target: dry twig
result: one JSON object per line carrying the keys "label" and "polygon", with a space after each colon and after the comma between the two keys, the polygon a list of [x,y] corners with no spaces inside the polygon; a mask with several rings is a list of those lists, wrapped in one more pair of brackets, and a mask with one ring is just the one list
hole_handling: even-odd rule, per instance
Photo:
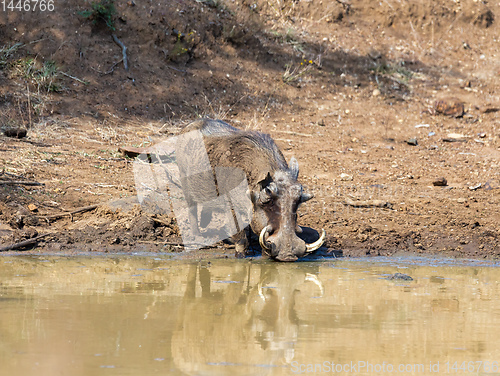
{"label": "dry twig", "polygon": [[116,44],[120,46],[122,49],[123,62],[125,70],[126,71],[128,71],[129,70],[127,57],[126,51],[127,53],[127,47],[119,40],[115,34],[112,34],[112,37]]}
{"label": "dry twig", "polygon": [[47,236],[52,235],[52,233],[46,233],[33,238],[6,246],[2,247],[0,247],[0,252],[12,250],[26,247],[32,245],[36,244],[39,240]]}
{"label": "dry twig", "polygon": [[46,184],[42,183],[31,181],[0,181],[0,185],[17,185],[36,186],[42,186]]}
{"label": "dry twig", "polygon": [[74,210],[70,212],[63,212],[56,214],[45,216],[40,217],[41,219],[45,219],[48,223],[50,219],[58,219],[68,215],[72,218],[73,214],[81,213],[89,211],[96,209],[99,205],[95,204],[97,205],[92,205],[79,208]]}

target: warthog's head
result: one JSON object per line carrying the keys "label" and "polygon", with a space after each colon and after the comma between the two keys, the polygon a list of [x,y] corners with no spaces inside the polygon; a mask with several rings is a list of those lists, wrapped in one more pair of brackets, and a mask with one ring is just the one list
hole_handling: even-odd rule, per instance
{"label": "warthog's head", "polygon": [[295,158],[291,158],[289,170],[278,170],[273,173],[268,172],[254,187],[250,193],[253,206],[253,214],[251,226],[253,231],[258,234],[263,253],[280,261],[293,261],[321,247],[325,238],[325,233],[323,229],[320,239],[309,245],[296,235],[302,232],[302,228],[297,223],[297,210],[299,205],[313,198],[312,194],[304,192],[301,184],[297,182],[299,171],[298,163]]}

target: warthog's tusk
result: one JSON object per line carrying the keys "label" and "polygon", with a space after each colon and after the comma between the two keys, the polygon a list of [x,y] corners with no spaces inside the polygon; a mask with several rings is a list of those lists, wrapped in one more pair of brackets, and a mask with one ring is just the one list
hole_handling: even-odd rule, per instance
{"label": "warthog's tusk", "polygon": [[260,282],[257,287],[259,296],[260,296],[265,303],[266,299],[266,298],[263,293],[262,289],[262,285]]}
{"label": "warthog's tusk", "polygon": [[324,289],[323,284],[319,280],[316,275],[310,273],[306,273],[305,281],[310,281],[314,283],[319,287],[320,291],[320,297],[323,297],[324,293]]}
{"label": "warthog's tusk", "polygon": [[267,232],[268,234],[271,230],[271,226],[269,225],[265,227],[264,227],[261,232],[259,238],[259,242],[262,248],[268,251],[272,250],[271,249],[270,243],[267,242],[265,238]]}
{"label": "warthog's tusk", "polygon": [[316,241],[315,242],[310,244],[306,244],[306,253],[310,253],[320,248],[323,244],[324,243],[326,234],[324,229],[322,229],[322,234],[320,238]]}

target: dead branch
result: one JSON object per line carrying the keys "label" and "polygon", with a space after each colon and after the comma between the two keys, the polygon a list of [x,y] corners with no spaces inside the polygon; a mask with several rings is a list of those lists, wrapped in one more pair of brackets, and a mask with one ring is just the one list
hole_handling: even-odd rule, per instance
{"label": "dead branch", "polygon": [[386,201],[382,200],[359,200],[355,201],[351,199],[346,197],[344,201],[344,205],[350,206],[358,208],[386,208],[390,209],[392,208],[392,204]]}
{"label": "dead branch", "polygon": [[161,224],[166,225],[164,226],[170,227],[171,225],[172,224],[168,222],[158,218],[151,216],[150,218],[155,222]]}
{"label": "dead branch", "polygon": [[[208,245],[196,243],[190,243],[191,246],[196,246],[200,248],[197,248],[201,250],[214,249],[221,249],[219,248],[227,249],[231,249],[235,248],[235,244],[216,244]],[[138,240],[137,243],[142,244],[146,244],[165,245],[182,248],[186,248],[185,247],[184,243],[180,242],[160,241],[156,241]]]}
{"label": "dead branch", "polygon": [[45,237],[54,234],[52,233],[46,233],[33,238],[6,246],[2,247],[0,247],[0,252],[2,252],[21,248],[36,244],[39,240]]}
{"label": "dead branch", "polygon": [[81,213],[89,211],[96,209],[99,205],[95,204],[97,205],[92,205],[79,208],[74,210],[70,212],[63,212],[56,214],[46,216],[42,216],[38,218],[44,219],[48,222],[52,219],[57,219],[61,218],[65,216],[71,216],[71,220],[74,214]]}
{"label": "dead branch", "polygon": [[70,75],[64,72],[60,72],[60,73],[69,78],[86,85],[90,83],[89,82]]}
{"label": "dead branch", "polygon": [[112,37],[116,44],[120,46],[122,48],[123,62],[125,70],[126,71],[128,71],[129,70],[127,57],[126,51],[127,53],[127,47],[119,40],[115,34],[112,34]]}
{"label": "dead branch", "polygon": [[46,184],[42,183],[31,181],[0,181],[0,185],[17,185],[36,186],[42,186]]}

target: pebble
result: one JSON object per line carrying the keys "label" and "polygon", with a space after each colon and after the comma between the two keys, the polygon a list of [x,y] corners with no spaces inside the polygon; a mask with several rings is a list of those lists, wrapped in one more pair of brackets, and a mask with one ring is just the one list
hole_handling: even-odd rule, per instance
{"label": "pebble", "polygon": [[469,186],[469,190],[474,191],[482,187],[482,183],[480,183],[474,186]]}
{"label": "pebble", "polygon": [[411,138],[407,140],[407,144],[414,146],[418,145],[418,142],[416,138]]}
{"label": "pebble", "polygon": [[373,96],[375,97],[380,95],[381,93],[382,92],[378,89],[374,89],[376,90],[373,90],[372,96]]}
{"label": "pebble", "polygon": [[14,138],[18,138],[20,139],[26,137],[27,133],[27,131],[26,129],[18,128],[6,128],[8,129],[4,129],[3,134],[4,132],[5,136]]}
{"label": "pebble", "polygon": [[439,177],[433,181],[433,185],[436,186],[447,186],[447,180],[443,177]]}
{"label": "pebble", "polygon": [[341,173],[343,174],[340,174],[340,179],[343,181],[351,181],[353,180],[353,176],[345,173]]}
{"label": "pebble", "polygon": [[467,142],[467,138],[465,135],[461,134],[451,133],[452,134],[448,134],[447,137],[442,139],[443,142]]}
{"label": "pebble", "polygon": [[434,109],[436,113],[440,113],[447,116],[456,117],[462,117],[464,114],[464,103],[460,100],[456,98],[447,98],[436,101],[434,105]]}
{"label": "pebble", "polygon": [[410,276],[402,273],[396,273],[388,277],[389,280],[402,280],[411,281],[414,279]]}
{"label": "pebble", "polygon": [[38,207],[37,206],[33,204],[29,204],[28,207],[29,210],[33,212],[36,211],[38,211]]}

